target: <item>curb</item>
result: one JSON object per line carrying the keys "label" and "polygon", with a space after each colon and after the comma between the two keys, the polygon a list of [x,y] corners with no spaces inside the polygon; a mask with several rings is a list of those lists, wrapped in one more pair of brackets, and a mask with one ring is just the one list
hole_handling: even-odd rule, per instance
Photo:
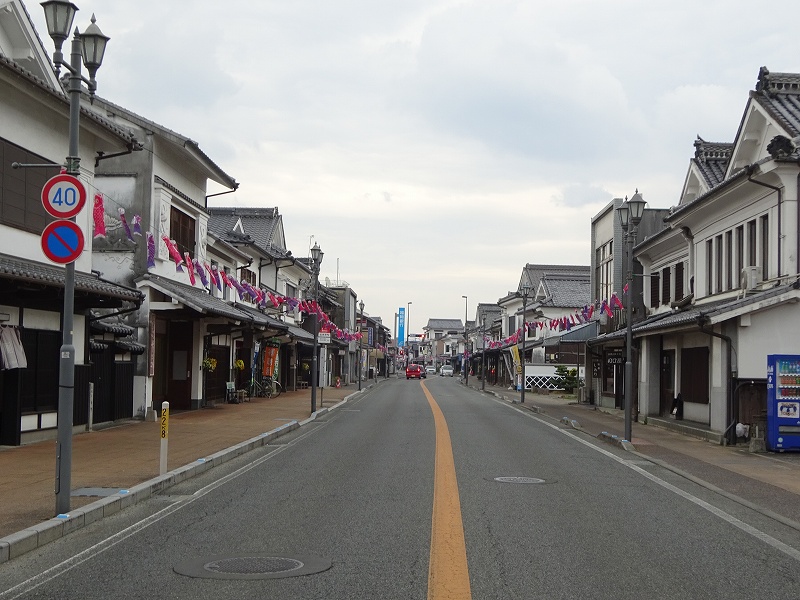
{"label": "curb", "polygon": [[302,422],[294,420],[271,430],[161,475],[71,511],[67,514],[60,515],[0,539],[0,565],[65,536],[81,528],[136,504],[176,484],[196,476],[254,449],[265,446],[274,440],[293,431],[323,415],[337,408],[365,390],[349,395],[333,406],[320,409]]}

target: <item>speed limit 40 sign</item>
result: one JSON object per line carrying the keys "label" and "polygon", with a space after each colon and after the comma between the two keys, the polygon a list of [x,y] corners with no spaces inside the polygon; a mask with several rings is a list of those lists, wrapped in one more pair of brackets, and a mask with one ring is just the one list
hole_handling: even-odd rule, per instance
{"label": "speed limit 40 sign", "polygon": [[86,202],[87,196],[86,190],[80,180],[74,176],[62,173],[53,177],[47,181],[43,188],[41,197],[44,208],[51,216],[61,219],[68,219],[78,214],[83,208]]}

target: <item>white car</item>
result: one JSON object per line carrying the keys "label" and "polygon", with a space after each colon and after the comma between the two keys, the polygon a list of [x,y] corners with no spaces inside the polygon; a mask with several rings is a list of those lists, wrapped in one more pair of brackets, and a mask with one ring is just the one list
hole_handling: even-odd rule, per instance
{"label": "white car", "polygon": [[431,374],[435,375],[436,373],[436,368],[433,366],[428,366],[424,369],[427,374]]}
{"label": "white car", "polygon": [[439,374],[441,375],[439,376],[446,376],[453,377],[453,367],[450,365],[443,365],[440,370]]}

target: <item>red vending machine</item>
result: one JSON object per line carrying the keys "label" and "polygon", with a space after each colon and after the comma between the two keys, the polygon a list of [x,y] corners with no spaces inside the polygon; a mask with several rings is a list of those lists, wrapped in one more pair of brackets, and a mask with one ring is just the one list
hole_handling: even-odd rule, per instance
{"label": "red vending machine", "polygon": [[767,430],[766,440],[767,448],[772,451],[781,452],[788,450],[800,450],[800,355],[769,355],[767,369]]}

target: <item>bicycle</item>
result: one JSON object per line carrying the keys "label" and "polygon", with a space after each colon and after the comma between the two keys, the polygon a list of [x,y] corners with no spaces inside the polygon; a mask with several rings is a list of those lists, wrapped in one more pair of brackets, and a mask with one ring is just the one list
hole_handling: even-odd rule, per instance
{"label": "bicycle", "polygon": [[256,397],[277,398],[283,391],[283,386],[276,380],[268,377],[260,381],[252,379],[250,383],[250,397]]}

